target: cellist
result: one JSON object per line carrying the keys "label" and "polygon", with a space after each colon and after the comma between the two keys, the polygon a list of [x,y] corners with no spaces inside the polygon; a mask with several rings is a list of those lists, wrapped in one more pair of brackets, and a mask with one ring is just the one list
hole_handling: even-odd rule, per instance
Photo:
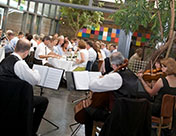
{"label": "cellist", "polygon": [[[92,132],[93,122],[93,120],[100,121],[105,121],[109,114],[109,112],[112,108],[114,101],[119,97],[132,97],[136,91],[137,89],[137,82],[136,82],[138,79],[135,74],[126,67],[125,60],[124,56],[119,52],[114,52],[110,57],[110,63],[113,69],[113,72],[110,73],[103,76],[103,77],[95,79],[90,82],[89,87],[92,92],[107,92],[111,91],[112,92],[112,96],[110,98],[109,107],[105,108],[106,109],[101,109],[94,107],[88,106],[90,107],[85,107],[87,115],[86,114],[85,131],[85,135],[87,136],[91,136]],[[106,96],[109,97],[109,95]]]}

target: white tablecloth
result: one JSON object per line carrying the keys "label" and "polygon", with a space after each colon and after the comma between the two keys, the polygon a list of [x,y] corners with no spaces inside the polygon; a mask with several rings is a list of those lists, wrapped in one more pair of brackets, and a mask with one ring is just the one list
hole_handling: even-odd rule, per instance
{"label": "white tablecloth", "polygon": [[0,63],[5,57],[5,51],[4,47],[0,47]]}
{"label": "white tablecloth", "polygon": [[49,64],[50,64],[57,68],[61,68],[65,70],[66,71],[72,71],[77,67],[72,65],[75,63],[72,61],[67,61],[63,59],[51,58],[48,59]]}

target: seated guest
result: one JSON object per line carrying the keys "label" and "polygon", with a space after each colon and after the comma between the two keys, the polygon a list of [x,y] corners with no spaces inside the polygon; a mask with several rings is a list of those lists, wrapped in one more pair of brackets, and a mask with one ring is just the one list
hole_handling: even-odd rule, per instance
{"label": "seated guest", "polygon": [[115,52],[117,52],[117,46],[115,44],[111,44],[109,48],[111,49],[109,49],[111,54]]}
{"label": "seated guest", "polygon": [[51,38],[49,46],[48,46],[51,51],[54,52],[54,48],[57,44],[58,43],[58,39],[54,37],[52,38]]}
{"label": "seated guest", "polygon": [[[127,68],[127,64],[123,55],[119,52],[114,52],[116,53],[112,53],[110,57],[110,63],[113,69],[113,72],[110,73],[103,76],[104,77],[97,78],[91,81],[90,82],[89,87],[92,92],[107,92],[107,94],[106,98],[108,102],[106,107],[104,103],[103,106],[97,107],[98,108],[89,106],[88,108],[85,108],[86,112],[85,125],[85,135],[87,136],[91,136],[92,132],[93,120],[99,121],[103,121],[104,122],[109,115],[109,111],[111,111],[115,101],[120,97],[131,97],[134,95],[135,95],[137,88],[137,81],[138,79],[134,73]],[[88,107],[86,106],[84,105],[84,107]]]}
{"label": "seated guest", "polygon": [[78,50],[78,56],[75,63],[76,63],[77,67],[75,70],[76,71],[80,71],[85,70],[89,57],[89,53],[86,48],[86,44],[87,45],[85,41],[84,40],[80,40],[78,44],[78,48],[79,52]]}
{"label": "seated guest", "polygon": [[34,33],[33,38],[31,41],[32,46],[30,50],[32,51],[36,50],[36,49],[38,45],[39,37],[40,39],[39,35],[35,34]]}
{"label": "seated guest", "polygon": [[102,42],[101,43],[101,48],[104,52],[106,56],[106,57],[110,57],[110,51],[106,48],[106,44]]}
{"label": "seated guest", "polygon": [[67,52],[67,50],[69,43],[67,40],[63,40],[65,41],[60,45],[58,44],[59,45],[55,46],[54,51],[55,53],[61,56],[66,56]]}
{"label": "seated guest", "polygon": [[143,52],[142,48],[138,48],[137,50],[136,48],[135,54],[130,57],[129,62],[131,62],[135,60],[142,60],[142,56]]}
{"label": "seated guest", "polygon": [[15,47],[14,46],[11,42],[11,41],[14,37],[14,32],[12,30],[8,30],[6,33],[6,38],[4,48],[5,46],[5,57],[6,57],[11,54],[14,50]]}
{"label": "seated guest", "polygon": [[23,38],[24,36],[23,32],[19,32],[18,35],[19,36],[14,37],[11,41],[12,44],[15,49],[15,47],[16,45],[18,40]]}
{"label": "seated guest", "polygon": [[[0,64],[0,76],[2,76],[6,77],[19,79],[27,81],[29,84],[34,85],[38,84],[40,81],[40,76],[38,71],[30,69],[29,67],[23,59],[28,55],[31,45],[31,44],[28,40],[24,39],[19,39],[21,40],[18,40],[14,53],[13,53],[3,60]],[[48,104],[48,99],[44,97],[40,96],[34,96],[33,101],[33,108],[35,109],[33,115],[33,136],[36,136],[36,133],[38,129],[43,116],[47,108]]]}
{"label": "seated guest", "polygon": [[49,36],[45,36],[43,39],[43,42],[37,46],[37,48],[35,52],[35,56],[34,54],[35,59],[40,60],[42,61],[42,65],[49,65],[47,59],[47,58],[52,57],[56,57],[56,58],[60,56],[56,54],[49,49],[49,45],[52,44],[50,42],[51,40]]}
{"label": "seated guest", "polygon": [[97,53],[96,52],[93,48],[93,42],[91,41],[87,41],[87,46],[86,46],[89,53],[89,57],[88,62],[86,68],[86,70],[90,71],[91,69],[91,64],[95,61],[97,57]]}

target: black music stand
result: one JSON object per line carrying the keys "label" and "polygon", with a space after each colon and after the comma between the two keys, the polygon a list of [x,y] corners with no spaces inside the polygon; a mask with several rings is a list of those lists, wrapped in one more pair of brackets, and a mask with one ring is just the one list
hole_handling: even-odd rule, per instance
{"label": "black music stand", "polygon": [[[72,132],[71,135],[72,136],[77,134],[82,125],[81,123],[75,122],[77,123],[73,123],[69,125],[70,128]],[[72,101],[72,103],[74,103],[82,100],[86,98],[85,97]],[[75,126],[76,124],[77,126],[74,131],[73,131],[72,127]],[[88,92],[85,93],[86,97],[88,96]]]}
{"label": "black music stand", "polygon": [[[82,125],[83,124],[81,124],[77,122],[75,123],[74,123],[70,125],[69,126],[72,132],[71,135],[72,136],[77,134]],[[78,125],[75,129],[73,132],[72,126],[76,126],[74,125]]]}
{"label": "black music stand", "polygon": [[[58,126],[49,120],[44,117],[43,118],[43,119],[55,127],[56,127],[56,130],[59,129],[59,126]],[[40,96],[42,96],[43,92],[44,94],[43,89],[45,87],[40,87],[41,91],[40,92]]]}

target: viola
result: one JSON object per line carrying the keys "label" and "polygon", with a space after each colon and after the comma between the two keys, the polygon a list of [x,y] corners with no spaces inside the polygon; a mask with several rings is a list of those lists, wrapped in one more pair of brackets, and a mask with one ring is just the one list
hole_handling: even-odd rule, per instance
{"label": "viola", "polygon": [[[110,107],[112,103],[111,102],[113,98],[113,93],[112,91],[104,92],[94,92],[94,94],[91,90],[87,96],[85,96],[87,97],[82,99],[75,105],[74,110],[75,115],[74,117],[77,122],[83,124],[85,124],[86,120],[86,116],[87,116],[85,109],[85,108],[90,106],[94,108],[97,108],[110,110],[111,107]],[[128,63],[128,61],[129,60],[125,59],[123,64],[119,65],[116,70],[113,71],[116,72],[117,72],[117,71],[126,67],[127,67]]]}

